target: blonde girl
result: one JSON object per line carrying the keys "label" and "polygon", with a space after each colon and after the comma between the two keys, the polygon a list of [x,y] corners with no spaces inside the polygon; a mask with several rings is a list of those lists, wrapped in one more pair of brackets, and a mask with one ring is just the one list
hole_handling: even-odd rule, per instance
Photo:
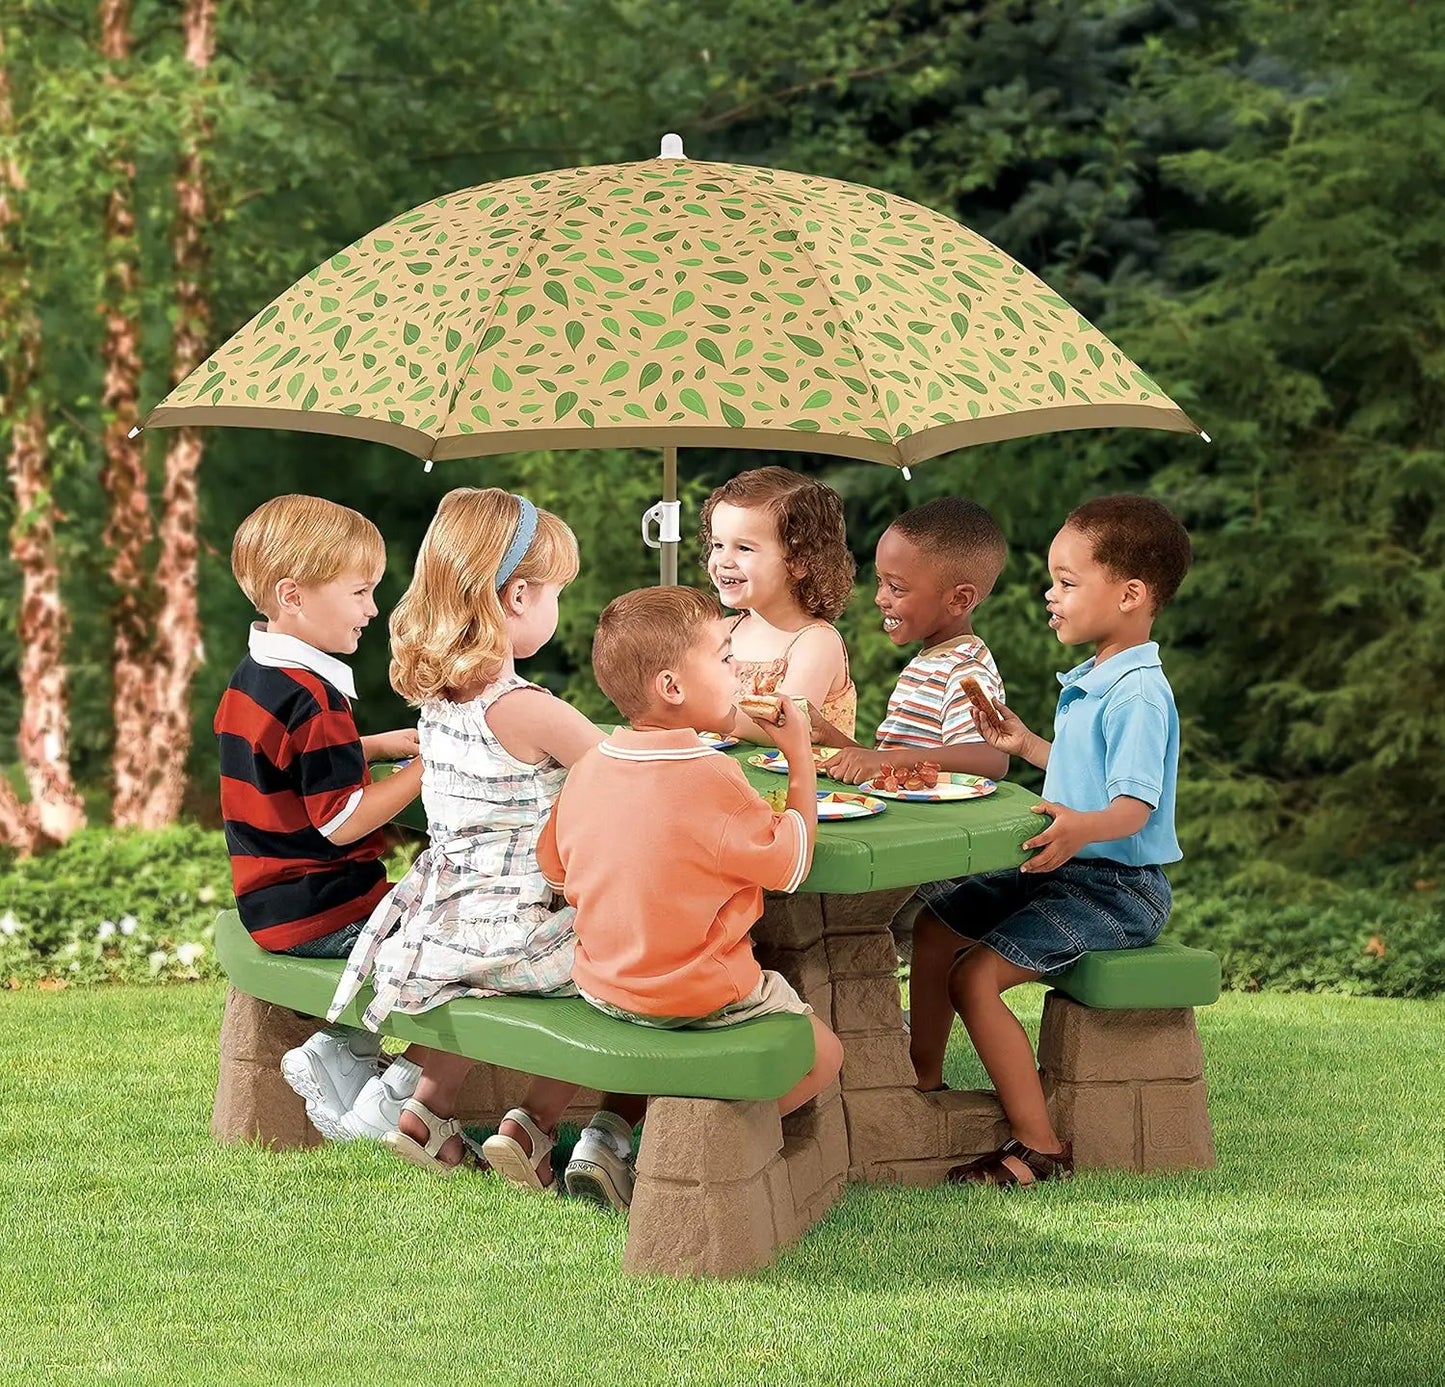
{"label": "blonde girl", "polygon": [[[724,605],[742,612],[732,630],[733,656],[743,694],[783,694],[806,698],[835,727],[853,729],[856,718],[856,691],[849,673],[847,650],[832,622],[843,612],[851,595],[855,565],[846,543],[842,501],[836,492],[818,481],[780,466],[745,471],[713,492],[702,510],[701,538],[707,569]],[[753,741],[772,744],[741,712],[733,730]]]}
{"label": "blonde girl", "polygon": [[[570,977],[575,943],[570,906],[558,909],[536,863],[535,846],[570,765],[601,740],[603,733],[575,709],[517,674],[514,662],[537,653],[556,632],[559,594],[579,570],[575,536],[559,518],[504,490],[463,488],[445,495],[420,547],[411,584],[391,615],[391,685],[420,712],[418,727],[430,845],[372,914],[348,961],[329,1013],[334,1020],[371,974],[376,992],[362,1019],[374,1031],[390,1011],[422,1012],[458,997],[513,993],[576,995]],[[455,1104],[472,1061],[442,1052],[429,1052],[414,1097],[402,1106],[398,1129],[382,1139],[401,1158],[442,1172],[481,1163],[461,1134]],[[486,1160],[515,1182],[537,1189],[550,1183],[551,1132],[576,1086],[538,1079],[484,1147]],[[610,1110],[593,1119],[621,1167],[631,1150],[632,1122]],[[639,1114],[641,1099],[619,1101]],[[615,1171],[615,1182],[631,1178],[626,1169]]]}

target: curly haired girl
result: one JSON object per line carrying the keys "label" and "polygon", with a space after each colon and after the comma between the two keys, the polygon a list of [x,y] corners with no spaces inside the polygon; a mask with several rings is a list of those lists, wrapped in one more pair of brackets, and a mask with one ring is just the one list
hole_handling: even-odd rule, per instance
{"label": "curly haired girl", "polygon": [[[846,646],[832,623],[843,612],[851,595],[855,565],[846,543],[842,499],[825,484],[777,465],[746,471],[716,489],[703,507],[700,537],[708,573],[725,605],[741,612],[732,632],[734,658],[743,694],[783,694],[806,698],[830,724],[853,731],[856,715],[856,690],[850,676]],[[765,745],[770,740],[739,714],[735,731]]]}

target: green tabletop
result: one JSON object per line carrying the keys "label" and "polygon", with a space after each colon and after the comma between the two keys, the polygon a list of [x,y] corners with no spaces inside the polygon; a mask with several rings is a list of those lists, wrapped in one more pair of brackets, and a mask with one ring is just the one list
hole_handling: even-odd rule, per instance
{"label": "green tabletop", "polygon": [[[799,890],[812,893],[855,894],[972,875],[1019,865],[1028,855],[1018,846],[1050,822],[1030,812],[1037,794],[1004,780],[994,794],[980,799],[948,803],[912,803],[888,800],[885,812],[872,818],[820,823],[812,869]],[[759,748],[743,745],[727,753],[740,763],[748,780],[760,789],[777,789],[786,777],[746,765],[745,758]],[[397,822],[425,833],[427,821],[419,798],[397,816]],[[820,788],[848,788],[820,778]],[[373,775],[379,777],[392,768],[374,765]]]}
{"label": "green tabletop", "polygon": [[[1047,826],[1049,819],[1030,812],[1038,794],[1004,781],[992,795],[980,799],[945,803],[921,803],[888,800],[885,812],[872,818],[820,823],[812,869],[800,889],[805,892],[851,894],[944,880],[1017,866],[1029,856],[1018,845]],[[747,765],[746,757],[758,749],[747,745],[727,753],[740,762],[748,780],[760,789],[777,789],[787,777]],[[820,776],[820,789],[851,789]]]}

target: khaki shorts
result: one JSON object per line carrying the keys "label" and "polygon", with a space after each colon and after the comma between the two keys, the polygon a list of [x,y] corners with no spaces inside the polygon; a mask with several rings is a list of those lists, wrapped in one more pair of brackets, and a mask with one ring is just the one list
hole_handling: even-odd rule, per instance
{"label": "khaki shorts", "polygon": [[643,1015],[616,1006],[583,993],[583,998],[596,1009],[616,1019],[660,1029],[710,1029],[721,1028],[775,1014],[791,1014],[810,1015],[813,1009],[801,1000],[794,989],[780,973],[763,969],[759,982],[745,998],[700,1018]]}

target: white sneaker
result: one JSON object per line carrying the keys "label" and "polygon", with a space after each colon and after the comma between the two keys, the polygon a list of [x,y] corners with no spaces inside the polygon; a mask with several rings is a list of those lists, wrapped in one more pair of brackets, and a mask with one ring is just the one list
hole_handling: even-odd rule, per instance
{"label": "white sneaker", "polygon": [[281,1061],[282,1074],[292,1089],[305,1100],[307,1117],[318,1132],[329,1139],[336,1136],[340,1121],[353,1105],[368,1080],[375,1076],[380,1039],[368,1033],[337,1029],[318,1031],[300,1046],[286,1052]]}
{"label": "white sneaker", "polygon": [[351,1108],[339,1121],[335,1139],[341,1141],[362,1139],[379,1140],[397,1129],[403,1104],[415,1094],[421,1071],[418,1065],[402,1056],[392,1062],[383,1074],[373,1076],[367,1081]]}
{"label": "white sneaker", "polygon": [[636,1176],[631,1162],[632,1129],[618,1114],[602,1111],[595,1114],[581,1135],[565,1170],[564,1179],[568,1194],[625,1213],[629,1209]]}

